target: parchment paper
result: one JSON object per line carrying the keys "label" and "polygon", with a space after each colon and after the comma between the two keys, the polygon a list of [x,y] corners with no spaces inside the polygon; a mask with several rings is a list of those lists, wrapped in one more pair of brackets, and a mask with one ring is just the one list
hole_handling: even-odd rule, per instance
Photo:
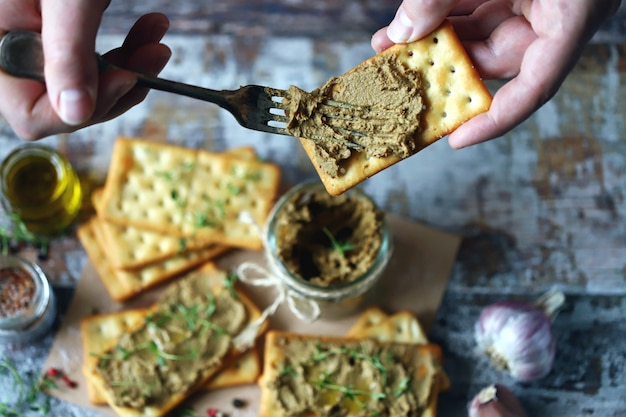
{"label": "parchment paper", "polygon": [[[394,240],[394,252],[377,290],[375,303],[389,314],[402,310],[409,310],[415,313],[426,331],[429,330],[445,290],[461,238],[396,216],[388,216]],[[79,384],[74,390],[62,387],[49,393],[61,399],[109,416],[116,415],[108,406],[93,406],[88,400],[84,378],[81,371],[83,355],[79,325],[81,318],[88,314],[134,308],[151,304],[162,289],[156,289],[124,304],[115,303],[109,297],[92,265],[88,262],[77,285],[75,294],[55,339],[44,369],[54,366],[62,369]],[[199,393],[192,397],[185,406],[193,407],[203,417],[209,407],[214,407],[232,417],[241,416],[256,416],[260,392],[259,387],[254,384]],[[286,305],[282,305],[270,321],[270,328],[312,334],[343,335],[357,319],[360,312],[338,320],[320,320],[314,323],[303,322],[294,317]],[[262,252],[235,250],[216,260],[220,267],[230,271],[243,261],[253,261],[265,266]],[[246,286],[245,290],[261,309],[270,304],[275,294],[272,289]],[[236,398],[243,400],[246,407],[234,409],[231,401]]]}

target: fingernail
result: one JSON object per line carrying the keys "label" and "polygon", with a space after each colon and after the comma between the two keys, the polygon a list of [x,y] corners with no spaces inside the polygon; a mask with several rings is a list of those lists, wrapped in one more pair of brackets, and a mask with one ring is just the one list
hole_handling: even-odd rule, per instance
{"label": "fingernail", "polygon": [[406,13],[402,7],[400,7],[395,17],[389,26],[387,31],[387,35],[392,42],[397,43],[405,43],[411,40],[411,36],[413,35],[414,28],[414,24]]}
{"label": "fingernail", "polygon": [[61,92],[59,97],[60,117],[67,125],[78,125],[87,121],[91,114],[92,102],[92,98],[86,89],[68,89]]}

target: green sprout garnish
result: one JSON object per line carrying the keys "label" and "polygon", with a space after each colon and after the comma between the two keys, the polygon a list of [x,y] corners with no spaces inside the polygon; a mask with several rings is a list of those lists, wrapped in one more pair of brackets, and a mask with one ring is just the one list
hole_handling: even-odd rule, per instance
{"label": "green sprout garnish", "polygon": [[340,256],[344,257],[346,252],[354,249],[356,246],[348,242],[341,242],[336,239],[332,233],[327,227],[323,227],[323,231],[325,235],[329,238],[333,251],[338,253]]}
{"label": "green sprout garnish", "polygon": [[235,272],[231,272],[225,277],[224,284],[225,287],[230,293],[233,298],[238,298],[239,294],[237,292],[235,288],[236,283],[239,278],[237,274]]}
{"label": "green sprout garnish", "polygon": [[23,379],[13,362],[9,359],[0,358],[0,376],[7,375],[11,377],[17,390],[17,398],[13,404],[1,398],[0,405],[0,417],[17,417],[31,415],[27,412],[35,412],[43,416],[49,415],[50,410],[50,405],[51,397],[45,394],[45,390],[50,389],[57,388],[57,384],[51,377],[46,374],[39,379],[27,381]]}
{"label": "green sprout garnish", "polygon": [[410,377],[406,377],[401,381],[396,389],[394,394],[395,398],[398,398],[409,391],[410,385],[409,386],[410,381]]}

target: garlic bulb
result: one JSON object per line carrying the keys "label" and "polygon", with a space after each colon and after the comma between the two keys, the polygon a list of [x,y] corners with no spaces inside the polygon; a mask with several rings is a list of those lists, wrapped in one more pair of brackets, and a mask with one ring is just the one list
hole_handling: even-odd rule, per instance
{"label": "garlic bulb", "polygon": [[487,387],[480,391],[474,398],[470,404],[468,409],[469,413],[469,417],[527,417],[520,403],[513,393],[505,387],[499,384],[495,384]]}
{"label": "garlic bulb", "polygon": [[506,301],[498,302],[487,307],[483,310],[475,326],[475,338],[479,348],[490,357],[493,363],[498,367],[507,370],[512,376],[521,381],[532,381],[543,377],[549,373],[553,364],[555,353],[555,341],[551,326],[553,318],[564,303],[564,294],[559,291],[550,291],[543,296],[534,304],[516,301]]}

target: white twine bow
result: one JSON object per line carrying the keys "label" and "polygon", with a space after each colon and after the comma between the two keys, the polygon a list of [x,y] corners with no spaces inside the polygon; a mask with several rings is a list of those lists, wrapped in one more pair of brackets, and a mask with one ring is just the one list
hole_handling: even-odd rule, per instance
{"label": "white twine bow", "polygon": [[[277,275],[278,267],[276,262],[270,254],[265,242],[265,259],[270,266],[270,270],[254,262],[244,262],[239,265],[236,271],[239,280],[251,286],[273,288],[277,292],[276,297],[272,303],[264,309],[260,317],[252,322],[241,332],[234,339],[235,346],[241,349],[250,347],[253,343],[264,322],[277,311],[278,307],[285,301],[290,310],[298,319],[311,322],[319,318],[321,312],[319,304],[313,300],[303,298],[286,286]],[[239,217],[240,221],[254,225],[261,236],[263,236],[262,230],[248,212],[242,212]]]}

